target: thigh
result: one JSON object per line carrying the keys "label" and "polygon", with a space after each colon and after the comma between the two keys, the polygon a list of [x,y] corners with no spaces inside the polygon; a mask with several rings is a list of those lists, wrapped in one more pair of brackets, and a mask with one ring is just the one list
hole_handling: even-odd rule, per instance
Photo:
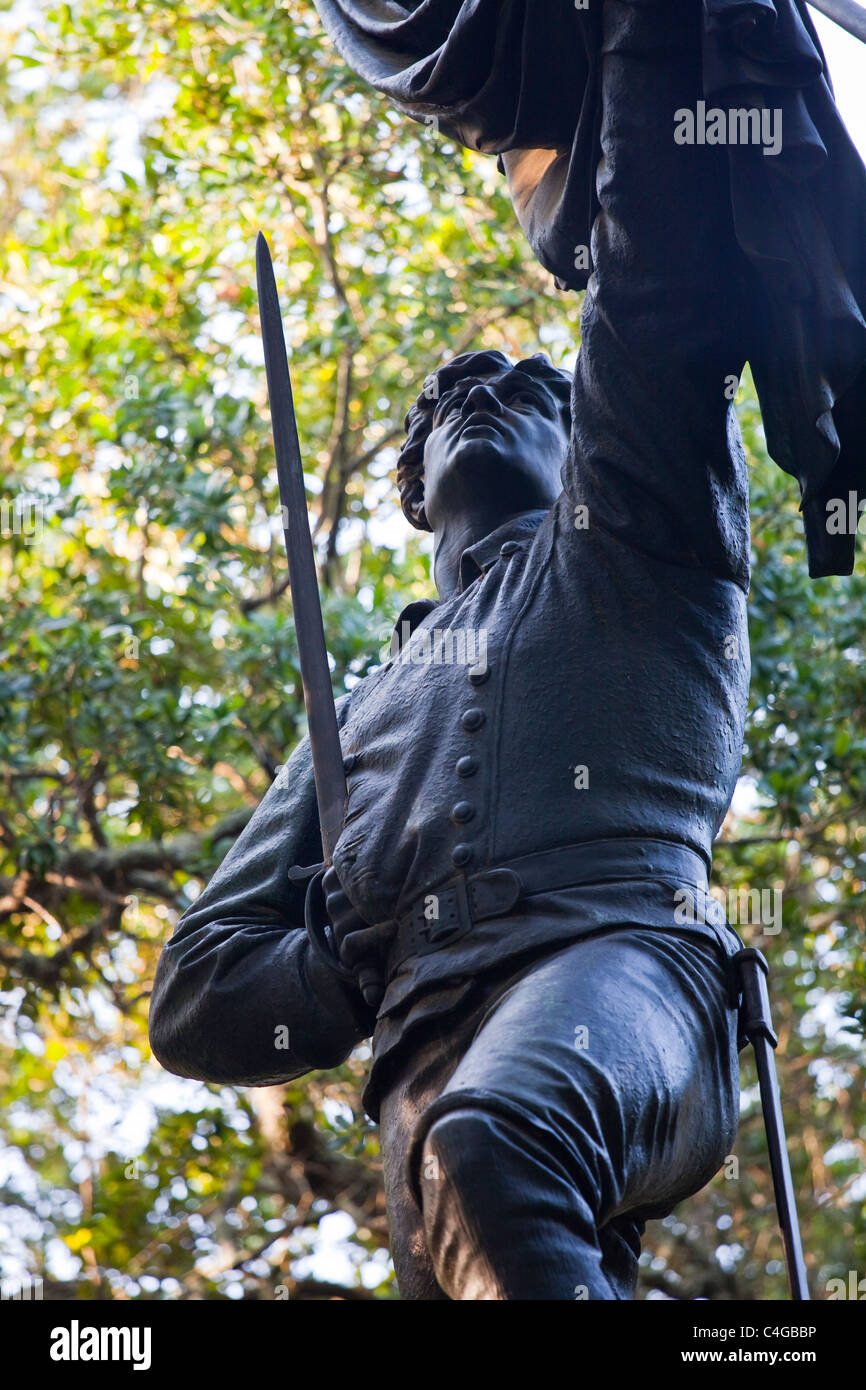
{"label": "thigh", "polygon": [[738,1071],[735,1010],[729,1005],[725,961],[712,945],[672,933],[627,929],[579,941],[531,969],[492,1006],[438,1098],[418,1112],[409,1157],[416,1192],[422,1140],[431,1123],[446,1111],[472,1102],[513,1116],[542,1137],[552,1157],[569,1166],[581,1183],[590,1182],[599,1226],[625,1212],[657,1217],[703,1186],[720,1167],[734,1139],[738,1112]]}
{"label": "thigh", "polygon": [[453,1027],[446,1035],[444,1026],[430,1029],[423,1040],[414,1045],[408,1059],[384,1094],[380,1107],[379,1128],[392,1259],[400,1295],[404,1301],[446,1299],[437,1282],[426,1244],[422,1211],[408,1181],[407,1159],[412,1138],[424,1113],[441,1093],[457,1066],[478,1024],[478,1011],[473,1018]]}
{"label": "thigh", "polygon": [[528,966],[528,962],[492,970],[452,1007],[415,1022],[403,1048],[391,1058],[378,1106],[379,1131],[392,1257],[401,1298],[408,1300],[445,1299],[436,1281],[424,1235],[423,1216],[417,1188],[410,1183],[408,1159],[416,1135],[468,1049],[486,1013]]}

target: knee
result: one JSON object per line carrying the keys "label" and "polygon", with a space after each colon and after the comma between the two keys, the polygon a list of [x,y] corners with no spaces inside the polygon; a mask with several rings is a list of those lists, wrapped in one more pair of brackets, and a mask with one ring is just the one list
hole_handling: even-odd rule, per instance
{"label": "knee", "polygon": [[565,1147],[543,1126],[537,1129],[527,1120],[469,1103],[442,1114],[428,1129],[418,1156],[415,1176],[423,1210],[433,1210],[446,1191],[477,1208],[496,1207],[504,1194],[514,1201],[514,1188],[532,1180],[536,1185],[543,1174],[546,1187],[594,1192],[598,1185],[595,1160],[596,1147],[585,1134]]}
{"label": "knee", "polygon": [[438,1284],[449,1298],[500,1298],[502,1294],[488,1256],[492,1231],[502,1223],[503,1205],[494,1180],[496,1168],[495,1118],[478,1108],[466,1107],[446,1113],[432,1124],[421,1147],[416,1175],[426,1243]]}
{"label": "knee", "polygon": [[437,1118],[428,1130],[416,1160],[416,1189],[427,1226],[435,1223],[444,1206],[459,1207],[474,1226],[500,1221],[505,1211],[514,1211],[532,1196],[537,1204],[545,1194],[556,1204],[576,1196],[595,1211],[599,1207],[600,1188],[593,1144],[572,1144],[565,1148],[546,1127],[535,1128],[530,1121],[467,1102]]}
{"label": "knee", "polygon": [[469,1190],[491,1170],[494,1161],[491,1117],[479,1108],[467,1107],[450,1111],[436,1120],[427,1132],[421,1152],[419,1178],[422,1206],[426,1209],[446,1184],[460,1192]]}
{"label": "knee", "polygon": [[[596,1245],[596,1206],[581,1192],[576,1167],[586,1176],[581,1163],[568,1163],[550,1142],[551,1136],[522,1118],[468,1103],[442,1115],[431,1124],[416,1155],[416,1181],[426,1243],[438,1283],[449,1298],[490,1299],[517,1296],[516,1289],[548,1289],[562,1285],[561,1271],[551,1272],[551,1249],[562,1250],[570,1259]],[[569,1288],[582,1281],[575,1273]]]}

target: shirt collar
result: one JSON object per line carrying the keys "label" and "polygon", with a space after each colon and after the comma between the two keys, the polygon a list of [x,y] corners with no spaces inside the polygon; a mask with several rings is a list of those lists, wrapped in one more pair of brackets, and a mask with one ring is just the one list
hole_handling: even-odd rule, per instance
{"label": "shirt collar", "polygon": [[460,562],[458,591],[462,592],[476,579],[487,571],[498,560],[502,545],[509,541],[528,540],[535,532],[548,512],[544,508],[523,513],[511,519],[462,552]]}
{"label": "shirt collar", "polygon": [[407,605],[400,614],[395,625],[391,640],[390,653],[392,658],[401,650],[415,630],[438,605],[437,600],[415,600]]}
{"label": "shirt collar", "polygon": [[[511,519],[462,552],[460,564],[460,579],[457,592],[463,592],[467,586],[490,568],[498,559],[502,545],[509,541],[529,540],[547,514],[546,510],[540,509],[523,513]],[[398,617],[391,643],[391,656],[401,649],[413,632],[439,605],[440,600],[415,600],[407,605]]]}

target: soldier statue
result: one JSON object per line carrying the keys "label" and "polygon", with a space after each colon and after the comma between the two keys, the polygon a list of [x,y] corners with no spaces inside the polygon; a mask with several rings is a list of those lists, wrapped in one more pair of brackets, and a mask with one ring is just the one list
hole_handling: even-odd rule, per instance
{"label": "soldier statue", "polygon": [[[746,361],[751,362],[772,457],[800,480],[811,574],[850,573],[855,538],[826,527],[829,500],[866,491],[866,174],[837,115],[817,38],[801,0],[423,0],[316,0],[327,29],[351,65],[409,113],[473,148],[499,154],[523,229],[561,288],[586,288],[574,380],[537,354],[516,362],[487,349],[435,364],[408,416],[397,481],[408,522],[433,533],[436,596],[401,613],[390,657],[337,703],[348,790],[345,819],[324,884],[338,972],[304,929],[304,886],[287,872],[321,857],[309,742],[300,744],[210,883],[180,921],[159,962],[151,1013],[152,1049],[169,1071],[218,1083],[266,1086],[338,1064],[372,1034],[364,1108],[379,1123],[393,1259],[402,1299],[632,1299],[644,1226],[708,1183],[732,1148],[738,1117],[738,1001],[729,963],[743,944],[708,891],[713,845],[739,777],[749,685],[747,606],[750,554],[747,466],[732,401]],[[291,1051],[275,1049],[275,1031],[288,1025]],[[360,988],[374,968],[383,989]]]}

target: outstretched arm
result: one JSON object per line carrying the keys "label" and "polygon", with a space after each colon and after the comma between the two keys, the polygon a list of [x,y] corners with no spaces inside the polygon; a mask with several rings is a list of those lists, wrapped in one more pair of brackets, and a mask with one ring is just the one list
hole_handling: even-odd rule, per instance
{"label": "outstretched arm", "polygon": [[582,313],[582,345],[575,374],[573,442],[563,479],[572,504],[588,508],[588,526],[601,526],[633,548],[662,561],[702,568],[747,587],[749,555],[748,494],[745,463],[732,401],[748,349],[748,267],[736,242],[730,212],[727,153],[723,146],[677,143],[678,111],[695,110],[702,93],[699,35],[700,5],[660,2],[643,5],[606,4],[602,85],[602,157],[596,177],[601,210],[593,226],[591,255],[593,269]]}
{"label": "outstretched arm", "polygon": [[288,880],[288,868],[318,862],[321,851],[309,741],[303,740],[198,900],[183,916],[161,956],[156,973],[149,1024],[152,1049],[164,1068],[176,1074],[219,1083],[263,1085],[289,1080],[313,1069],[337,1066],[371,1030],[373,1018],[358,992],[345,986],[311,950],[303,924],[304,886]]}

